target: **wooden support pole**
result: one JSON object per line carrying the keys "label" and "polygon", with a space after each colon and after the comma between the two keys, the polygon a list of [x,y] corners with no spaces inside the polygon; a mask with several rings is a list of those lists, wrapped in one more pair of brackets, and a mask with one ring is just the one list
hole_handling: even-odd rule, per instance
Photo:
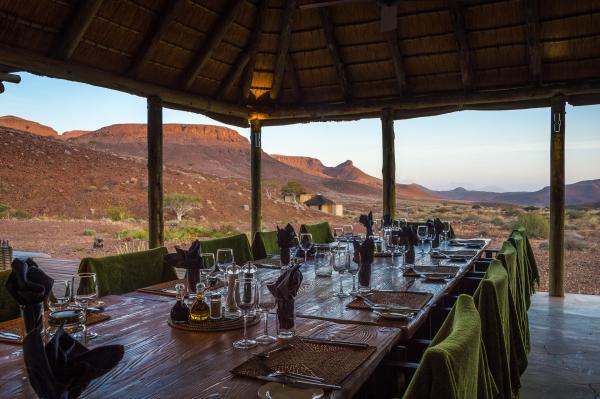
{"label": "wooden support pole", "polygon": [[79,5],[76,11],[69,21],[64,32],[60,37],[55,49],[54,54],[58,59],[67,60],[72,56],[102,4],[104,0],[86,0],[79,2]]}
{"label": "wooden support pole", "polygon": [[149,248],[155,248],[164,245],[163,193],[163,135],[162,112],[162,101],[160,97],[156,96],[147,97],[148,120],[147,127],[147,142],[148,158],[147,162],[148,174],[148,206],[149,216],[148,220],[149,242]]}
{"label": "wooden support pole", "polygon": [[539,3],[538,0],[526,0],[524,3],[525,8],[526,24],[527,39],[530,73],[531,77],[535,85],[539,85],[541,79],[541,75],[542,61],[541,63],[542,53],[539,39],[540,33]]}
{"label": "wooden support pole", "polygon": [[455,38],[457,46],[458,59],[460,67],[463,86],[466,91],[470,90],[474,83],[474,75],[471,61],[466,28],[461,5],[459,0],[450,0],[449,2],[450,10],[449,10]]}
{"label": "wooden support pole", "polygon": [[550,296],[564,297],[564,223],[565,201],[565,97],[561,95],[556,95],[551,102],[551,136],[550,159],[550,226],[549,249],[549,292]]}
{"label": "wooden support pole", "polygon": [[336,69],[336,74],[343,98],[345,102],[349,102],[351,90],[349,81],[344,64],[341,58],[340,51],[334,33],[328,7],[324,7],[320,9],[320,16],[326,42],[333,61],[333,63]]}
{"label": "wooden support pole", "polygon": [[395,217],[396,205],[395,163],[395,142],[393,111],[387,108],[382,111],[381,119],[382,127],[382,139],[383,161],[382,173],[383,179],[383,215],[389,214],[393,218]]}
{"label": "wooden support pole", "polygon": [[254,119],[250,121],[251,132],[250,136],[251,148],[251,233],[252,240],[257,231],[261,231],[262,217],[262,196],[261,173],[261,157],[262,153],[261,138],[261,130],[262,124],[260,119]]}
{"label": "wooden support pole", "polygon": [[296,0],[287,0],[284,6],[283,13],[281,17],[281,26],[277,54],[276,53],[275,67],[273,75],[273,80],[271,90],[269,93],[270,99],[274,101],[278,99],[278,98],[282,83],[284,74],[287,55],[289,47],[294,13],[296,5]]}

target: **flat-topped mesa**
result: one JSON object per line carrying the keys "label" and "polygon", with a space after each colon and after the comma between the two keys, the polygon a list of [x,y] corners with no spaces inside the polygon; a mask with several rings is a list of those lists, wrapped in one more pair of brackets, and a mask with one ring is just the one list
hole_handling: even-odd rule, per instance
{"label": "flat-topped mesa", "polygon": [[67,131],[63,132],[60,136],[61,139],[66,140],[72,139],[89,133],[92,131],[84,130],[70,130],[72,131]]}
{"label": "flat-topped mesa", "polygon": [[57,131],[48,126],[35,122],[15,116],[8,115],[6,116],[0,117],[0,126],[11,128],[17,130],[26,132],[40,136],[59,138]]}
{"label": "flat-topped mesa", "polygon": [[[232,129],[220,126],[196,124],[163,124],[164,141],[167,143],[178,144],[189,144],[208,141],[225,143],[230,144],[241,144],[248,145],[248,140]],[[96,142],[116,144],[117,143],[133,143],[146,142],[147,138],[147,129],[146,124],[115,124],[109,126],[103,127],[95,131],[76,137],[76,141],[88,142],[92,141]]]}

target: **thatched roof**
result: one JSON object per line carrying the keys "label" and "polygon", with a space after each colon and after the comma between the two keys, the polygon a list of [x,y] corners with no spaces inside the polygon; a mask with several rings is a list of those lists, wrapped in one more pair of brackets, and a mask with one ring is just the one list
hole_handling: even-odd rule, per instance
{"label": "thatched roof", "polygon": [[337,204],[333,201],[320,194],[317,194],[308,200],[304,202],[304,205],[309,206],[317,206],[329,205],[333,205]]}
{"label": "thatched roof", "polygon": [[[560,91],[573,104],[598,103],[600,88],[600,3],[596,0],[516,0],[494,1],[428,0],[422,1],[328,0],[58,0],[0,1],[0,63],[8,70],[22,70],[99,85],[141,95],[161,95],[166,106],[197,111],[233,124],[244,125],[247,118],[257,116],[268,120],[264,123],[279,124],[315,120],[353,119],[378,116],[382,107],[393,108],[396,119],[442,113],[463,109],[514,108],[548,106],[550,97]],[[382,27],[382,14],[393,19],[387,22],[386,33]],[[397,7],[384,8],[383,3],[397,3]]]}

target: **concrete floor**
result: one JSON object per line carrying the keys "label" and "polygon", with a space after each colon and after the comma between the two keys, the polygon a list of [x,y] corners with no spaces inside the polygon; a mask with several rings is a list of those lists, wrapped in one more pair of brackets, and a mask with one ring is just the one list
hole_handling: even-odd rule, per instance
{"label": "concrete floor", "polygon": [[547,293],[537,293],[532,299],[529,315],[532,349],[529,355],[529,365],[522,378],[521,398],[579,398],[600,399],[600,296],[569,294],[564,298],[550,298]]}

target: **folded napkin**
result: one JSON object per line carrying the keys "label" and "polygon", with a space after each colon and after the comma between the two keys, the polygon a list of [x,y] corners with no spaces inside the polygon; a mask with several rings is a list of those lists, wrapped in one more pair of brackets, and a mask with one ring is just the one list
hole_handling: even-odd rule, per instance
{"label": "folded napkin", "polygon": [[294,228],[289,223],[282,229],[277,226],[277,242],[280,249],[280,259],[281,265],[288,265],[290,262],[290,251],[289,249],[295,245],[294,240],[296,234]]}
{"label": "folded napkin", "polygon": [[400,245],[406,246],[405,263],[408,264],[414,264],[415,258],[415,249],[414,247],[418,240],[416,235],[416,231],[414,230],[413,226],[409,225],[399,229],[398,234],[400,238]]}
{"label": "folded napkin", "polygon": [[186,269],[186,277],[188,285],[188,289],[192,292],[195,292],[196,283],[200,282],[200,274],[199,269],[203,268],[202,259],[200,255],[201,249],[201,245],[199,240],[195,240],[187,251],[178,246],[175,246],[176,252],[171,254],[164,255],[164,264],[168,267],[181,268]]}
{"label": "folded napkin", "polygon": [[30,259],[26,261],[15,259],[12,264],[12,272],[6,283],[6,288],[21,306],[26,329],[26,333],[23,343],[23,354],[31,385],[38,396],[44,399],[56,399],[77,398],[92,380],[105,374],[117,365],[123,357],[124,349],[122,345],[113,345],[98,347],[90,351],[78,342],[61,328],[55,334],[45,347],[42,340],[43,328],[43,302],[49,297],[54,281],[49,277]]}
{"label": "folded napkin", "polygon": [[434,229],[435,233],[435,235],[432,243],[432,247],[435,248],[439,247],[439,238],[440,234],[442,234],[444,230],[444,224],[439,218],[435,218],[433,219],[429,219],[426,224],[429,227]]}
{"label": "folded napkin", "polygon": [[284,271],[274,284],[267,287],[276,300],[277,306],[277,313],[280,329],[292,329],[294,326],[294,304],[295,298],[303,280],[303,276],[300,270],[300,264],[297,264]]}
{"label": "folded napkin", "polygon": [[359,284],[364,287],[369,287],[371,279],[371,266],[373,262],[374,258],[374,243],[373,238],[369,237],[360,244],[356,240],[354,243],[354,261],[358,263],[359,267],[358,276]]}
{"label": "folded napkin", "polygon": [[373,236],[373,215],[371,210],[368,215],[361,214],[359,218],[359,222],[366,228],[366,236],[368,237]]}

